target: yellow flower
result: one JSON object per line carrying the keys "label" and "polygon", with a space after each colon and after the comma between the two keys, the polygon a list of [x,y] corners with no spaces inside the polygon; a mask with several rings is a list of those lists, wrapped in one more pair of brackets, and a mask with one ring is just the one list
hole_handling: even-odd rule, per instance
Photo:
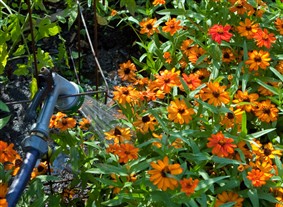
{"label": "yellow flower", "polygon": [[249,65],[249,69],[252,71],[253,70],[257,71],[259,69],[265,69],[270,65],[269,62],[272,59],[269,56],[269,52],[261,50],[259,51],[254,50],[254,51],[248,53],[249,58],[245,63]]}
{"label": "yellow flower", "polygon": [[137,122],[136,120],[133,124],[138,130],[140,130],[141,134],[142,132],[143,134],[148,132],[149,130],[154,131],[155,125],[157,125],[157,121],[156,121],[155,117],[149,114],[147,115],[143,115],[145,116],[139,117],[137,118]]}
{"label": "yellow flower", "polygon": [[208,103],[213,105],[216,106],[220,106],[223,104],[227,104],[230,102],[230,98],[228,92],[225,91],[226,87],[227,86],[219,86],[221,85],[217,82],[209,82],[208,84],[207,82],[207,87],[202,89],[200,92],[200,96],[202,100],[207,101],[208,101]]}
{"label": "yellow flower", "polygon": [[135,64],[133,63],[129,60],[128,61],[119,65],[121,67],[118,70],[118,74],[122,81],[126,81],[133,82],[136,80],[136,73],[135,73],[137,70]]}
{"label": "yellow flower", "polygon": [[219,207],[224,204],[231,202],[235,202],[235,207],[242,207],[242,203],[244,200],[243,198],[239,197],[239,196],[237,193],[233,192],[227,192],[226,191],[222,192],[223,193],[217,195],[217,199],[215,205],[215,207]]}
{"label": "yellow flower", "polygon": [[173,177],[173,175],[177,175],[182,173],[184,171],[183,170],[179,164],[169,164],[169,160],[167,156],[165,156],[163,160],[158,160],[157,163],[153,162],[151,162],[151,167],[154,169],[148,171],[148,174],[150,174],[150,181],[160,189],[164,191],[166,191],[168,188],[172,190],[176,188],[178,185],[178,180]]}
{"label": "yellow flower", "polygon": [[269,123],[270,122],[276,121],[278,117],[278,114],[279,110],[274,106],[276,105],[272,104],[270,100],[266,100],[266,101],[259,102],[257,107],[254,111],[255,114],[261,121]]}
{"label": "yellow flower", "polygon": [[117,126],[116,127],[108,132],[103,133],[105,134],[105,138],[108,140],[114,140],[114,143],[123,143],[123,142],[131,140],[131,133],[130,128],[124,128]]}
{"label": "yellow flower", "polygon": [[175,122],[175,123],[184,124],[184,123],[188,124],[192,119],[192,115],[195,113],[193,109],[192,108],[188,108],[184,100],[180,100],[176,99],[175,101],[171,101],[170,104],[167,109],[168,111],[168,119]]}

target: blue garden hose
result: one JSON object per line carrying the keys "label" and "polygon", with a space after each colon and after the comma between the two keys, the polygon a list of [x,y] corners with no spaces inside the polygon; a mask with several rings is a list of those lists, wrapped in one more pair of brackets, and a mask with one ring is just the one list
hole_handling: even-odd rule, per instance
{"label": "blue garden hose", "polygon": [[15,207],[22,193],[30,179],[32,171],[35,166],[37,161],[39,158],[40,154],[38,150],[31,148],[26,154],[26,156],[22,164],[20,171],[14,179],[12,185],[10,186],[9,191],[6,197],[8,203],[8,207]]}

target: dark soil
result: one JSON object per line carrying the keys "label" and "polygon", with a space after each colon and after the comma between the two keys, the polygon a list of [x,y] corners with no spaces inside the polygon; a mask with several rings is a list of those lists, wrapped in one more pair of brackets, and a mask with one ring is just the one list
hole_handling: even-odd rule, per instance
{"label": "dark soil", "polygon": [[[28,134],[29,126],[23,120],[27,109],[29,105],[29,102],[21,103],[17,103],[24,101],[29,100],[30,94],[29,88],[30,80],[28,77],[19,77],[12,74],[15,63],[13,62],[8,62],[7,66],[9,73],[6,73],[8,80],[4,83],[0,83],[0,100],[8,104],[11,114],[10,120],[6,126],[0,130],[0,139],[9,143],[14,143],[16,149],[21,151],[21,140]],[[119,79],[116,72],[120,64],[128,60],[132,55],[138,57],[137,49],[132,46],[135,40],[135,34],[130,29],[124,28],[119,28],[115,27],[116,23],[114,23],[110,26],[98,26],[97,55],[98,60],[108,83],[111,86],[119,84]],[[82,37],[82,53],[81,60],[83,65],[79,73],[80,77],[83,81],[84,86],[88,86],[89,90],[94,90],[96,76],[95,74],[96,66],[93,55],[91,52],[89,44],[86,38]],[[49,38],[47,41],[42,41],[40,47],[51,54],[57,50],[56,39]],[[66,31],[63,35],[66,40],[66,45],[70,46],[70,31]],[[101,75],[99,84],[103,84],[102,76]],[[91,37],[93,37],[93,30],[89,30]],[[73,68],[70,72],[74,76]],[[77,30],[73,30],[72,33],[77,32]],[[70,80],[70,77],[64,77]],[[56,71],[59,73],[62,71]]]}

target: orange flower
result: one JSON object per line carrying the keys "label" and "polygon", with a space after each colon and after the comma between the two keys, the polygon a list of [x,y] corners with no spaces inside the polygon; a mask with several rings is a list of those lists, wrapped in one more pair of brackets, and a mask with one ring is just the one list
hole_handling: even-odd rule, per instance
{"label": "orange flower", "polygon": [[[258,91],[261,95],[268,96],[272,96],[274,95],[273,92],[272,92],[268,89],[264,87],[261,85],[260,85],[258,89]],[[272,86],[278,88],[278,82],[265,82],[267,85]]]}
{"label": "orange flower", "polygon": [[231,49],[229,48],[225,48],[223,49],[222,50],[222,62],[227,63],[229,63],[235,60],[235,57]]}
{"label": "orange flower", "polygon": [[239,197],[239,196],[237,193],[233,192],[227,192],[226,191],[222,192],[223,193],[217,195],[217,200],[216,198],[215,206],[213,207],[219,207],[227,203],[231,202],[235,202],[236,203],[232,206],[238,207],[242,207],[242,203],[244,200],[243,198]]}
{"label": "orange flower", "polygon": [[123,63],[119,65],[121,67],[118,70],[118,74],[122,81],[126,81],[133,82],[136,80],[136,73],[135,73],[137,70],[135,64],[133,63],[129,60],[125,63]]}
{"label": "orange flower", "polygon": [[5,198],[8,191],[8,184],[6,183],[2,183],[1,181],[0,186],[0,198]]}
{"label": "orange flower", "polygon": [[163,5],[166,4],[166,0],[154,0],[152,4],[155,6],[159,5]]}
{"label": "orange flower", "polygon": [[228,92],[225,91],[226,87],[227,86],[220,86],[219,82],[209,82],[208,84],[207,82],[207,87],[202,89],[200,92],[200,96],[202,100],[207,101],[208,101],[208,103],[213,105],[216,106],[220,106],[223,104],[227,104],[230,102],[230,98]]}
{"label": "orange flower", "polygon": [[127,163],[128,161],[138,159],[138,154],[139,148],[134,147],[132,144],[128,143],[124,143],[123,145],[122,143],[118,149],[115,154],[118,155],[119,159],[119,162],[122,163]]}
{"label": "orange flower", "polygon": [[282,74],[283,74],[283,61],[281,60],[280,59],[275,68]]}
{"label": "orange flower", "polygon": [[76,120],[74,118],[68,117],[62,117],[60,118],[56,118],[56,121],[54,127],[60,129],[62,131],[66,131],[68,129],[74,128],[76,125]]}
{"label": "orange flower", "polygon": [[194,193],[195,189],[197,186],[199,182],[199,180],[197,179],[193,180],[192,178],[186,179],[188,178],[185,178],[180,181],[181,187],[181,191],[186,193],[187,196],[189,196]]}
{"label": "orange flower", "polygon": [[138,102],[139,93],[136,90],[132,85],[128,85],[130,86],[115,86],[114,89],[113,93],[114,95],[113,100],[118,102],[118,103],[123,105],[127,103],[134,103],[134,104]]}
{"label": "orange flower", "polygon": [[270,100],[266,100],[266,101],[259,102],[257,107],[254,111],[255,114],[261,121],[269,123],[270,122],[276,121],[278,117],[278,114],[279,110],[274,106],[276,105],[272,104]]}
{"label": "orange flower", "polygon": [[275,26],[277,30],[277,32],[278,30],[280,34],[283,35],[283,19],[277,18],[275,21]]}
{"label": "orange flower", "polygon": [[172,62],[172,58],[170,52],[164,52],[163,57],[165,58],[165,62],[169,64]]}
{"label": "orange flower", "polygon": [[254,22],[247,18],[246,17],[245,22],[240,22],[238,27],[237,25],[237,29],[240,35],[246,37],[248,39],[252,39],[254,35],[258,30],[259,29],[259,25],[258,23],[254,23]]}
{"label": "orange flower", "polygon": [[133,124],[139,131],[140,129],[140,132],[144,134],[148,132],[149,130],[154,131],[155,125],[157,125],[158,124],[154,116],[150,115],[145,115],[141,117],[139,117],[137,118],[137,122],[136,120]]}
{"label": "orange flower", "polygon": [[6,199],[4,198],[0,198],[0,206],[3,207],[8,207],[8,203]]}
{"label": "orange flower", "polygon": [[180,165],[181,164],[169,164],[169,160],[167,156],[165,156],[163,160],[158,160],[157,163],[153,162],[151,162],[151,167],[154,169],[148,171],[148,174],[150,174],[150,181],[160,189],[164,191],[166,191],[168,188],[172,190],[176,188],[178,185],[178,183],[177,179],[174,178],[173,175],[177,175],[182,173],[184,171],[183,170]]}
{"label": "orange flower", "polygon": [[59,112],[53,115],[52,116],[50,120],[49,127],[50,128],[54,128],[56,124],[56,122],[62,118],[62,117],[66,117],[67,115],[65,113]]}
{"label": "orange flower", "polygon": [[[183,72],[182,76],[185,81],[187,85],[190,90],[194,90],[201,85],[201,80],[200,80],[198,75],[193,73],[188,75],[184,73]],[[183,87],[184,86],[181,86],[181,90],[184,90]]]}
{"label": "orange flower", "polygon": [[187,39],[183,41],[180,48],[183,53],[188,57],[189,57],[190,50],[192,47],[193,40],[189,39]]}
{"label": "orange flower", "polygon": [[[191,60],[191,63],[196,64],[199,58],[204,54],[205,54],[205,50],[197,45],[194,45],[189,51],[188,58],[190,62]],[[205,61],[208,59],[206,58],[203,60]]]}
{"label": "orange flower", "polygon": [[147,34],[148,37],[152,36],[154,33],[158,33],[159,31],[157,27],[159,26],[157,25],[156,24],[157,19],[155,17],[154,19],[146,18],[147,19],[143,19],[140,23],[141,28],[140,33],[143,34]]}
{"label": "orange flower", "polygon": [[176,99],[175,101],[171,101],[170,104],[167,109],[168,111],[168,119],[175,122],[175,123],[184,124],[184,123],[188,124],[192,119],[192,115],[195,113],[193,109],[192,108],[188,108],[184,100],[180,100]]}
{"label": "orange flower", "polygon": [[269,62],[272,59],[269,57],[269,53],[266,51],[261,50],[259,51],[254,50],[254,51],[248,53],[249,58],[245,63],[249,65],[249,69],[252,71],[253,70],[257,71],[259,68],[264,69],[265,69],[270,65]]}
{"label": "orange flower", "polygon": [[260,187],[266,184],[266,180],[268,180],[264,174],[265,173],[257,169],[253,169],[249,172],[248,173],[247,177],[250,181],[251,180],[253,186],[258,187]]}
{"label": "orange flower", "polygon": [[[238,90],[234,97],[233,103],[239,104],[237,106],[237,107],[242,109],[246,111],[247,112],[251,112],[256,104],[256,102],[259,97],[260,96],[256,93],[252,93],[250,94],[246,91],[244,91]],[[240,104],[244,102],[246,103],[244,104]]]}
{"label": "orange flower", "polygon": [[90,126],[90,120],[86,119],[87,118],[82,118],[82,119],[79,123],[80,128],[83,130],[87,130]]}
{"label": "orange flower", "polygon": [[249,3],[248,5],[247,0],[230,0],[230,2],[234,5],[228,9],[232,12],[236,12],[238,15],[242,15],[246,13],[246,12],[252,10],[253,8]]}
{"label": "orange flower", "polygon": [[17,158],[18,154],[14,149],[13,150],[14,145],[15,144],[11,143],[9,145],[5,142],[4,141],[0,141],[0,163],[11,162],[12,162]]}
{"label": "orange flower", "polygon": [[176,20],[176,18],[172,18],[174,19],[170,19],[164,24],[167,26],[163,26],[162,29],[163,32],[169,32],[172,37],[178,30],[179,30],[183,28],[180,24],[181,22],[180,20]]}
{"label": "orange flower", "polygon": [[105,139],[110,140],[114,140],[114,143],[123,143],[123,142],[131,140],[131,133],[130,128],[124,128],[117,126],[116,127],[108,132],[103,133],[105,134]]}
{"label": "orange flower", "polygon": [[235,124],[238,126],[238,130],[240,130],[241,126],[242,118],[243,111],[240,109],[233,110],[235,109],[232,108],[228,108],[232,111],[231,112],[226,113],[224,117],[223,115],[221,118],[221,122],[220,123],[225,126],[226,129],[233,128]]}
{"label": "orange flower", "polygon": [[209,148],[213,148],[211,153],[220,157],[228,157],[229,155],[234,153],[234,148],[238,147],[234,144],[231,143],[234,141],[232,138],[225,138],[221,131],[216,134],[212,134],[210,138],[208,138],[209,142],[207,143],[207,147]]}
{"label": "orange flower", "polygon": [[165,92],[166,93],[170,93],[172,87],[175,86],[180,86],[181,84],[179,76],[179,71],[175,72],[175,68],[171,69],[173,70],[165,70],[160,72],[160,75],[156,75],[156,79],[153,83],[155,87],[153,88],[157,88]]}
{"label": "orange flower", "polygon": [[116,11],[118,10],[113,10],[115,9],[111,10],[111,14],[109,15],[113,16],[116,16],[118,12]]}
{"label": "orange flower", "polygon": [[231,26],[229,25],[225,25],[225,26],[218,24],[213,25],[210,29],[209,27],[208,34],[212,36],[212,40],[213,40],[220,44],[222,40],[225,41],[229,42],[231,38],[234,35],[230,33],[229,32],[230,28],[231,30]]}
{"label": "orange flower", "polygon": [[263,30],[259,29],[254,35],[253,37],[255,40],[258,47],[262,47],[264,46],[269,49],[271,46],[271,44],[275,43],[276,39],[275,35],[273,33],[269,33],[266,28]]}

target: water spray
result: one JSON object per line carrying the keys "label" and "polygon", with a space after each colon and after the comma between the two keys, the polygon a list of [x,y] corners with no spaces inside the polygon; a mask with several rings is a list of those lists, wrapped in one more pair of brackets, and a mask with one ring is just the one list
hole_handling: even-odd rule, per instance
{"label": "water spray", "polygon": [[[47,139],[49,136],[49,125],[50,119],[54,112],[55,108],[65,113],[69,113],[77,111],[83,103],[84,97],[79,95],[82,91],[82,88],[74,82],[69,81],[58,74],[47,69],[47,68],[40,69],[38,90],[31,103],[27,111],[25,118],[28,121],[35,121],[31,129],[30,135],[23,140],[23,148],[26,153],[26,155],[20,170],[9,187],[9,191],[6,196],[8,207],[15,207],[25,187],[30,179],[31,173],[36,164],[37,160],[48,153],[48,146]],[[36,110],[42,103],[43,105],[37,118]],[[79,94],[76,96],[73,94]]]}

